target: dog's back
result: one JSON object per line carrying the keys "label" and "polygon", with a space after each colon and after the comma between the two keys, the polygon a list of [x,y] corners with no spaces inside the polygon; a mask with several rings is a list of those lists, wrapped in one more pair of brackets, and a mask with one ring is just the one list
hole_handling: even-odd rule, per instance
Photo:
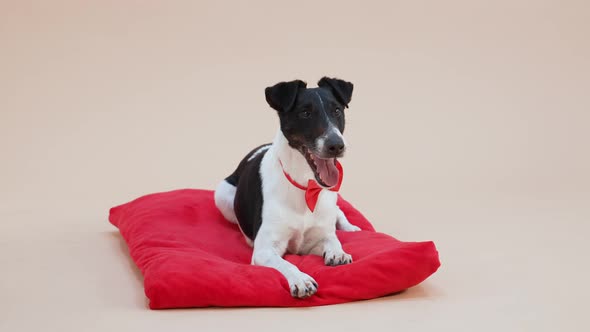
{"label": "dog's back", "polygon": [[252,242],[260,226],[262,219],[261,215],[263,198],[261,188],[262,184],[260,172],[260,164],[270,145],[271,144],[264,144],[252,150],[243,158],[234,172],[223,180],[218,186],[215,192],[215,202],[217,207],[228,221],[238,224],[244,235]]}

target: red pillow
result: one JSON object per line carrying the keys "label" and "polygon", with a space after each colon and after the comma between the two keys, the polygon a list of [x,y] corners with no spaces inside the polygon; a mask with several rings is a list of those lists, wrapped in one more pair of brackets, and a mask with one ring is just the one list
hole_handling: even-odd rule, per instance
{"label": "red pillow", "polygon": [[289,255],[284,257],[315,279],[319,285],[318,293],[306,299],[295,299],[290,294],[287,281],[279,272],[271,268],[250,265],[252,250],[246,243],[237,226],[226,221],[215,206],[212,191],[187,189],[148,195],[111,209],[109,219],[120,231],[128,245],[131,257],[144,275],[144,285],[151,309],[218,306],[228,307],[243,306],[312,306],[332,304],[378,297],[398,292],[418,284],[437,270],[440,264],[435,246],[432,242],[401,242],[388,235],[376,232],[362,214],[341,198],[337,202],[352,224],[359,226],[363,230],[358,232],[336,231],[345,251],[353,256],[354,263],[335,267],[325,266],[321,257]]}

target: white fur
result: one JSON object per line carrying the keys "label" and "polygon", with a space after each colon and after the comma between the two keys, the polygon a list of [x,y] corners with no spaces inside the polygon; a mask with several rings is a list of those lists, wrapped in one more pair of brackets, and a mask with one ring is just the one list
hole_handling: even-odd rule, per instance
{"label": "white fur", "polygon": [[352,258],[344,252],[340,243],[335,234],[337,220],[341,211],[336,205],[337,193],[327,190],[321,192],[314,213],[310,211],[306,204],[303,191],[292,185],[286,178],[279,162],[280,158],[285,172],[290,175],[293,180],[306,186],[308,179],[314,179],[314,175],[304,157],[297,151],[291,148],[283,134],[279,131],[261,163],[260,170],[264,203],[262,210],[262,223],[254,243],[253,264],[267,266],[275,268],[285,276],[295,297],[305,297],[314,294],[317,290],[311,277],[300,271],[293,265],[281,258],[285,253],[325,255],[325,263],[352,263]]}
{"label": "white fur", "polygon": [[[292,184],[285,178],[279,159],[282,163],[285,171],[299,184],[306,185],[309,178],[314,180],[314,175],[304,157],[297,151],[291,148],[280,130],[261,161],[260,170],[263,200],[262,213],[262,223],[253,244],[252,264],[275,268],[288,280],[292,296],[301,298],[313,295],[317,290],[317,283],[308,275],[302,272],[295,266],[282,258],[285,253],[302,254],[311,254],[323,256],[326,264],[346,264],[352,262],[352,257],[344,252],[335,232],[337,223],[339,229],[347,231],[356,231],[361,229],[350,224],[343,213],[336,204],[338,193],[327,190],[321,192],[313,214],[307,207],[303,191]],[[237,221],[233,208],[233,197],[236,189],[223,180],[215,194],[216,204],[227,219],[233,222]]]}
{"label": "white fur", "polygon": [[337,229],[350,232],[351,231],[358,231],[362,230],[358,227],[350,223],[344,214],[339,208],[338,211],[338,215],[336,224],[337,228]]}
{"label": "white fur", "polygon": [[217,207],[226,219],[232,223],[238,224],[238,221],[234,211],[234,200],[236,192],[236,187],[232,185],[224,180],[222,180],[218,185],[215,191],[214,196],[215,203]]}
{"label": "white fur", "polygon": [[323,100],[321,97],[321,95],[316,91],[315,93],[319,100],[322,107],[322,111],[323,109],[325,113],[325,108]]}
{"label": "white fur", "polygon": [[270,145],[265,145],[267,146],[264,146],[255,151],[247,160],[248,162],[252,160],[256,157],[261,153],[269,149],[270,147]]}

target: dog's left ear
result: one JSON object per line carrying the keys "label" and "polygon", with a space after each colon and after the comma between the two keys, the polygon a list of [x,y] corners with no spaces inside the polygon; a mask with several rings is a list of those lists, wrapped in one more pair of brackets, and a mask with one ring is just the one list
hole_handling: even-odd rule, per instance
{"label": "dog's left ear", "polygon": [[347,108],[351,100],[353,89],[353,84],[349,82],[340,79],[334,78],[324,77],[318,81],[318,86],[320,87],[329,89],[338,100],[341,103]]}

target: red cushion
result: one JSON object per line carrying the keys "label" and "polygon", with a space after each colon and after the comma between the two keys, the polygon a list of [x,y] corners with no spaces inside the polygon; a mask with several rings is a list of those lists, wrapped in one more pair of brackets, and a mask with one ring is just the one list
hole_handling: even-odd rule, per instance
{"label": "red cushion", "polygon": [[366,218],[341,197],[338,203],[350,222],[364,230],[357,232],[336,231],[345,251],[353,256],[353,264],[334,267],[325,266],[321,257],[310,256],[285,255],[286,259],[314,278],[319,285],[318,293],[308,299],[295,299],[291,297],[286,279],[277,271],[271,268],[250,265],[252,250],[246,243],[237,226],[226,221],[214,205],[212,191],[187,189],[148,195],[111,209],[109,219],[120,231],[127,243],[132,258],[143,274],[145,291],[151,309],[217,306],[312,306],[332,304],[378,297],[401,291],[420,283],[437,270],[440,264],[435,246],[432,242],[401,242],[388,235],[376,232]]}

